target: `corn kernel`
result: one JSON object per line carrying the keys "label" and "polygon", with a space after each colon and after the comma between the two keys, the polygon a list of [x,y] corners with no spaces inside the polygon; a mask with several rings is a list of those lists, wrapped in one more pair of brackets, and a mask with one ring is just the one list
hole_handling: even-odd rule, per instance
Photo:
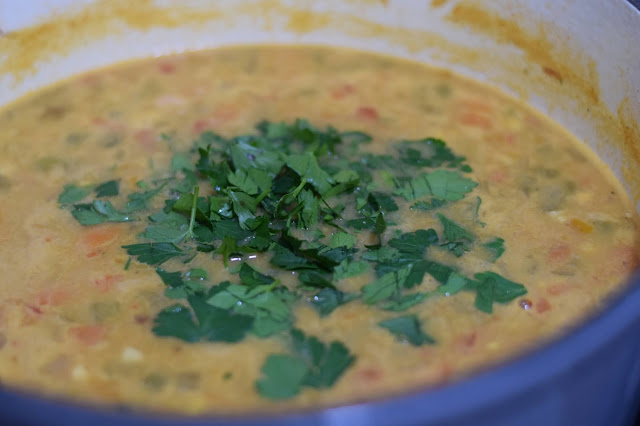
{"label": "corn kernel", "polygon": [[76,365],[73,369],[71,373],[71,376],[73,380],[80,381],[84,381],[88,378],[88,373],[85,367],[81,365]]}
{"label": "corn kernel", "polygon": [[126,347],[123,351],[121,357],[122,361],[125,362],[132,363],[141,361],[143,358],[143,353],[138,350],[132,347]]}
{"label": "corn kernel", "polygon": [[570,223],[572,227],[580,232],[585,233],[591,233],[593,230],[593,226],[579,219],[573,218],[570,222]]}

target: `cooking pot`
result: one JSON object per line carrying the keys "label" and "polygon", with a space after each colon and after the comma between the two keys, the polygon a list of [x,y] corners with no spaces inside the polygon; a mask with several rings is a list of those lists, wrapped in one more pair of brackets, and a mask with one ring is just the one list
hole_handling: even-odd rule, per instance
{"label": "cooking pot", "polygon": [[[352,47],[404,57],[452,69],[461,74],[479,79],[525,100],[560,123],[589,145],[613,170],[640,209],[640,12],[625,0],[430,0],[333,0],[315,1],[259,0],[176,0],[127,2],[123,0],[0,0],[0,106],[23,94],[79,72],[133,58],[241,43],[316,43]],[[304,412],[245,418],[181,417],[131,411],[121,407],[97,408],[70,401],[44,398],[7,388],[0,388],[0,425],[207,425],[230,424],[283,425],[298,423],[324,425],[469,425],[632,425],[640,405],[640,277],[636,274],[622,293],[613,298],[605,308],[568,333],[531,352],[494,368],[436,389],[419,390],[381,400]]]}

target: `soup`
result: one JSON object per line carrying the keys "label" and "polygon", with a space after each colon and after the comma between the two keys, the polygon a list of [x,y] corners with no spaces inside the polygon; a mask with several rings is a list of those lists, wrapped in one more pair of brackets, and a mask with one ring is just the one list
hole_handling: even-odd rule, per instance
{"label": "soup", "polygon": [[83,75],[14,103],[0,113],[0,200],[0,255],[3,273],[0,312],[0,380],[14,387],[91,402],[182,413],[245,413],[336,405],[442,384],[487,368],[541,344],[603,307],[635,268],[638,252],[637,218],[629,199],[606,167],[567,132],[519,101],[443,70],[362,52],[318,47],[259,47],[228,48],[135,62]]}

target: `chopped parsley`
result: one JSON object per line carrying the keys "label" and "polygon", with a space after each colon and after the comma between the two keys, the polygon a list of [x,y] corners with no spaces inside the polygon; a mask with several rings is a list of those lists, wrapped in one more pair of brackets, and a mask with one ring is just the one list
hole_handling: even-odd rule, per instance
{"label": "chopped parsley", "polygon": [[119,193],[119,181],[115,180],[111,180],[98,185],[95,189],[96,197],[100,198],[101,197],[108,197],[117,196]]}
{"label": "chopped parsley", "polygon": [[444,244],[455,256],[460,257],[466,252],[470,251],[471,247],[471,243],[476,239],[473,234],[454,221],[437,212],[437,216],[443,226]]}
{"label": "chopped parsley", "polygon": [[470,288],[475,289],[476,293],[475,306],[480,310],[487,313],[492,313],[494,302],[507,303],[518,297],[525,295],[527,292],[526,288],[522,285],[509,280],[493,272],[484,272],[473,275],[477,281],[468,283]]}
{"label": "chopped parsley", "polygon": [[505,251],[504,243],[504,239],[496,237],[481,245],[490,252],[492,262],[495,262],[499,258],[500,258]]}
{"label": "chopped parsley", "polygon": [[419,319],[414,315],[408,315],[381,321],[378,325],[381,327],[386,329],[394,335],[399,340],[403,342],[407,342],[414,346],[420,346],[424,344],[434,344],[437,342],[431,337],[423,332]]}
{"label": "chopped parsley", "polygon": [[[290,123],[259,122],[255,132],[227,138],[208,131],[199,136],[189,151],[175,153],[163,173],[138,183],[138,192],[122,193],[118,179],[90,185],[66,185],[57,199],[61,207],[68,210],[81,226],[90,226],[108,222],[139,222],[138,243],[122,246],[129,256],[125,270],[129,269],[132,259],[154,267],[169,302],[155,317],[152,330],[156,336],[176,338],[188,342],[238,342],[250,335],[263,339],[281,339],[290,352],[268,355],[254,389],[266,399],[292,398],[306,388],[324,389],[333,385],[355,361],[346,341],[323,342],[320,337],[306,336],[298,327],[296,315],[303,304],[312,307],[321,319],[335,314],[344,306],[357,304],[398,316],[377,323],[400,341],[415,346],[437,343],[425,330],[414,309],[422,303],[426,317],[431,298],[453,297],[460,292],[475,292],[475,308],[490,315],[495,303],[506,303],[526,293],[525,287],[488,270],[468,277],[461,266],[436,262],[432,254],[444,248],[458,257],[478,249],[495,262],[504,252],[504,239],[495,238],[476,243],[480,239],[477,202],[473,221],[463,223],[450,219],[451,208],[477,188],[465,158],[455,153],[441,139],[389,142],[389,154],[360,153],[373,138],[362,132],[341,132],[331,127],[321,130],[302,118]],[[401,218],[407,214],[422,215],[441,225],[439,229],[407,229]],[[231,278],[218,284],[210,282],[206,260],[228,270]],[[198,267],[189,266],[198,257]]]}
{"label": "chopped parsley", "polygon": [[440,169],[429,173],[422,174],[412,179],[394,192],[394,194],[402,196],[408,201],[416,200],[430,196],[447,201],[456,201],[461,199],[478,185],[471,180],[462,176],[459,172],[455,171]]}
{"label": "chopped parsley", "polygon": [[117,210],[116,210],[110,201],[95,200],[91,203],[85,204],[77,204],[73,205],[72,216],[81,224],[87,226],[100,224],[106,222],[127,222],[135,219],[128,214]]}
{"label": "chopped parsley", "polygon": [[202,340],[208,341],[235,342],[242,340],[253,327],[254,318],[248,315],[236,314],[226,309],[218,308],[207,303],[207,298],[218,290],[213,289],[207,293],[201,292],[187,298],[191,309],[181,304],[175,304],[161,311],[155,318],[153,331],[157,336],[175,337],[188,342],[196,342]]}
{"label": "chopped parsley", "polygon": [[358,298],[358,295],[354,293],[346,293],[335,288],[324,288],[314,295],[311,302],[314,307],[322,317],[329,315],[338,307],[342,305]]}
{"label": "chopped parsley", "polygon": [[62,205],[76,203],[83,199],[91,193],[91,188],[86,187],[82,187],[74,185],[66,185],[63,190],[60,194],[58,198],[58,202]]}
{"label": "chopped parsley", "polygon": [[281,331],[289,329],[293,323],[293,319],[290,304],[296,300],[296,296],[290,293],[286,287],[275,288],[275,283],[268,285],[262,285],[251,288],[244,285],[232,284],[227,281],[211,289],[216,292],[207,300],[207,304],[234,313],[248,316],[254,319],[252,332],[259,337],[266,337]]}
{"label": "chopped parsley", "polygon": [[336,341],[324,343],[315,337],[306,335],[298,329],[292,329],[290,334],[292,354],[271,354],[266,360],[262,368],[263,377],[256,382],[256,389],[262,396],[272,399],[282,399],[292,397],[299,393],[302,387],[309,387],[321,389],[331,387],[346,370],[355,361],[355,357],[351,354],[346,346],[340,342]]}
{"label": "chopped parsley", "polygon": [[106,197],[110,197],[119,195],[119,181],[115,180],[111,180],[106,182],[92,186],[86,186],[66,185],[58,198],[58,202],[62,205],[74,204],[79,202],[89,195],[93,190],[96,198]]}
{"label": "chopped parsley", "polygon": [[174,244],[170,243],[141,243],[139,244],[135,244],[123,246],[128,255],[136,257],[139,262],[151,265],[159,265],[173,258],[185,255],[185,251]]}
{"label": "chopped parsley", "polygon": [[[160,268],[156,268],[156,272],[167,287],[165,290],[165,294],[168,298],[175,299],[187,298],[189,296],[195,295],[206,290],[206,288],[201,281],[204,279],[200,272],[196,269],[193,269],[184,274],[180,272],[168,272]],[[206,271],[204,276],[206,278]]]}

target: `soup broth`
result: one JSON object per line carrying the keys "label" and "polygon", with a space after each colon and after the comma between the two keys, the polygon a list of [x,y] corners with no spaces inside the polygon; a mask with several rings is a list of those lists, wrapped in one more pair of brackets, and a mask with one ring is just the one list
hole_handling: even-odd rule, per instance
{"label": "soup broth", "polygon": [[255,46],[218,49],[128,63],[83,75],[36,93],[0,110],[0,263],[0,381],[9,386],[91,402],[182,413],[242,413],[338,405],[446,383],[507,360],[555,337],[602,307],[634,270],[638,253],[638,228],[632,204],[607,168],[565,130],[518,100],[444,70],[363,52],[320,47]]}

